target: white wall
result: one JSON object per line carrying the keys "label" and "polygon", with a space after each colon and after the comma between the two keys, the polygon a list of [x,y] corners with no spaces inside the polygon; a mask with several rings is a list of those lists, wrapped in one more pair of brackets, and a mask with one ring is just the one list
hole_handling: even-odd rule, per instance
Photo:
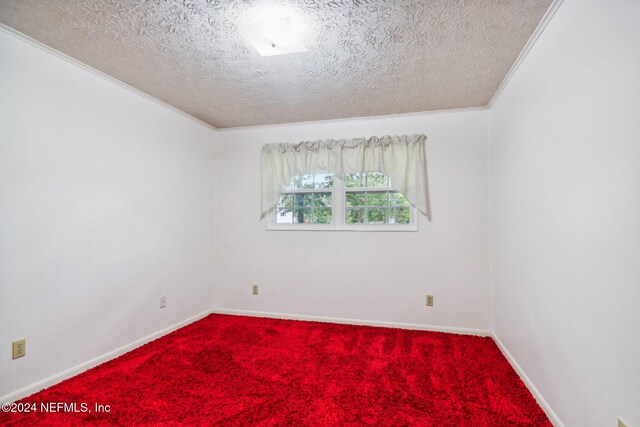
{"label": "white wall", "polygon": [[[209,309],[211,305],[213,278],[215,131],[27,43],[0,30],[0,200],[0,397]],[[27,339],[27,357],[12,361],[10,341],[23,337]],[[159,295],[168,296],[168,308],[159,310]]]}
{"label": "white wall", "polygon": [[490,112],[490,208],[494,326],[497,335],[566,426],[613,427],[620,415],[632,426],[640,425],[640,204],[640,1],[565,0],[553,19]]}
{"label": "white wall", "polygon": [[[219,136],[219,174],[217,228],[217,283],[214,293],[217,308],[269,312],[477,329],[489,329],[487,173],[487,111],[469,111],[392,117],[268,126],[220,131]],[[428,166],[433,218],[431,223],[420,215],[418,232],[266,231],[264,222],[260,222],[260,151],[263,144],[318,139],[363,137],[424,132],[427,136]],[[435,306],[431,309],[425,307],[425,294],[435,294]],[[260,296],[251,296],[252,283],[260,285]]]}
{"label": "white wall", "polygon": [[[0,356],[0,397],[211,308],[292,314],[483,330],[492,329],[566,426],[613,426],[620,415],[632,425],[640,425],[640,309],[640,122],[637,117],[640,110],[640,3],[633,1],[566,0],[490,111],[469,111],[233,129],[217,132],[0,31],[0,318],[0,344],[27,337],[28,357],[11,361],[9,351]],[[418,233],[266,231],[259,217],[259,150],[264,143],[411,133],[426,133],[433,222],[420,218]],[[435,308],[423,307],[426,293],[435,294]],[[159,295],[168,295],[169,307],[158,309]],[[250,286],[260,284],[260,296],[251,296]]]}

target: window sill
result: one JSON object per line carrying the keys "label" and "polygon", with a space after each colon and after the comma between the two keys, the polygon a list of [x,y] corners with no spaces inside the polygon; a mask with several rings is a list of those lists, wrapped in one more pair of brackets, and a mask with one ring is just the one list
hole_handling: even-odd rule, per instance
{"label": "window sill", "polygon": [[326,231],[369,232],[414,232],[418,231],[417,224],[395,225],[382,224],[378,225],[365,224],[359,225],[344,225],[339,227],[335,225],[331,224],[324,225],[320,224],[298,224],[300,225],[286,224],[281,225],[273,224],[268,224],[265,231]]}

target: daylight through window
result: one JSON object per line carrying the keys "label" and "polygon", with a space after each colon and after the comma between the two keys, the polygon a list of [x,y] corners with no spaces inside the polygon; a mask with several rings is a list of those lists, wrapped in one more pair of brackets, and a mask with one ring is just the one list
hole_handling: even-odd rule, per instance
{"label": "daylight through window", "polygon": [[343,179],[331,174],[318,174],[294,176],[289,185],[281,195],[272,215],[271,225],[273,229],[323,229],[370,230],[382,229],[387,230],[402,230],[415,229],[415,215],[412,207],[404,195],[392,189],[390,178],[379,172],[369,172],[367,173],[346,174]]}
{"label": "daylight through window", "polygon": [[389,178],[381,173],[363,173],[361,174],[349,174],[345,176],[346,189],[345,194],[345,223],[350,224],[410,224],[410,204],[402,194],[391,189]]}
{"label": "daylight through window", "polygon": [[281,196],[275,210],[277,224],[331,224],[333,221],[333,205],[332,205],[334,182],[334,176],[330,174],[316,174],[314,175],[294,176],[290,184]]}

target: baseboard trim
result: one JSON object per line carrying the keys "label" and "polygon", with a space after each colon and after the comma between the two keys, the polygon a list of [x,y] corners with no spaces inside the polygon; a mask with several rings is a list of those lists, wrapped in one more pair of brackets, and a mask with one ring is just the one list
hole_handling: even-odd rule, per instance
{"label": "baseboard trim", "polygon": [[555,427],[565,427],[560,419],[539,391],[534,384],[504,345],[495,332],[490,334],[505,357],[520,377]]}
{"label": "baseboard trim", "polygon": [[490,330],[397,322],[393,322],[357,319],[286,313],[245,310],[222,308],[215,308],[198,314],[97,357],[15,391],[0,397],[0,403],[12,402],[21,399],[115,358],[171,332],[203,318],[212,313],[283,319],[314,321],[330,323],[346,324],[430,331],[479,336],[489,336],[493,338],[502,353],[523,381],[555,427],[565,427],[560,419],[496,334]]}
{"label": "baseboard trim", "polygon": [[153,333],[114,350],[99,356],[61,372],[27,386],[13,392],[0,397],[0,403],[6,403],[15,401],[21,399],[58,383],[105,362],[109,361],[158,338],[182,327],[201,319],[210,314],[211,310],[207,310],[196,315]]}
{"label": "baseboard trim", "polygon": [[320,322],[345,324],[371,326],[417,330],[424,330],[468,335],[485,336],[490,336],[492,335],[490,330],[455,327],[442,326],[396,322],[392,322],[368,320],[321,316],[286,313],[245,310],[222,308],[215,308],[211,310],[212,313],[272,318],[282,319],[314,321]]}

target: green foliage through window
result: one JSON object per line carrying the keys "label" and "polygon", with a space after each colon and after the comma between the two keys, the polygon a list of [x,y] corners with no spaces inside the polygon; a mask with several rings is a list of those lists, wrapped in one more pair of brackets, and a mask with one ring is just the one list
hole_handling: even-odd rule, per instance
{"label": "green foliage through window", "polygon": [[350,224],[410,224],[410,204],[402,194],[392,189],[390,179],[384,174],[377,172],[370,173],[350,174],[345,176],[347,190],[345,194],[345,223]]}
{"label": "green foliage through window", "polygon": [[286,193],[281,196],[276,208],[276,223],[281,224],[328,224],[332,223],[332,193],[328,192],[317,193]]}
{"label": "green foliage through window", "polygon": [[343,180],[336,180],[332,174],[318,174],[297,176],[293,177],[290,184],[280,198],[275,210],[275,224],[333,224],[334,205],[333,192],[339,197],[337,206],[343,206],[344,222],[349,225],[369,224],[406,225],[411,223],[411,206],[403,194],[393,190],[389,177],[379,172],[370,172],[345,175]]}
{"label": "green foliage through window", "polygon": [[291,180],[290,184],[286,190],[309,189],[329,189],[333,188],[334,184],[334,174],[316,174],[310,175],[294,176]]}

